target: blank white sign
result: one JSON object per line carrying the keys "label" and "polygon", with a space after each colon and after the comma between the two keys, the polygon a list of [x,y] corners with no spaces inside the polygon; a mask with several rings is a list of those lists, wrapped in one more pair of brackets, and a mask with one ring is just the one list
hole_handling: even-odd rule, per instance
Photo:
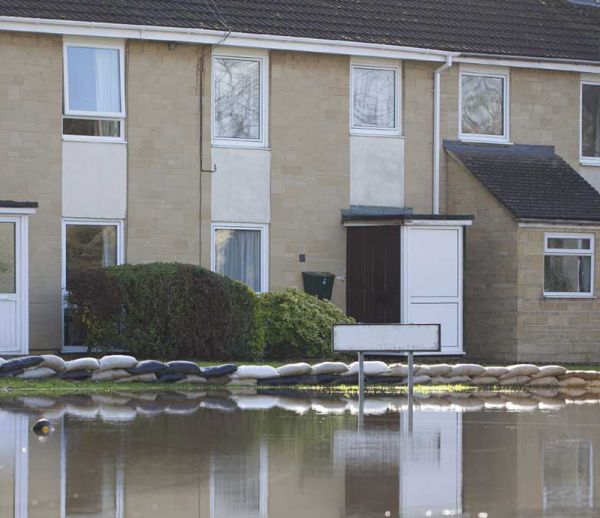
{"label": "blank white sign", "polygon": [[338,352],[383,352],[440,351],[440,324],[358,324],[356,325],[334,325],[333,330],[333,351]]}

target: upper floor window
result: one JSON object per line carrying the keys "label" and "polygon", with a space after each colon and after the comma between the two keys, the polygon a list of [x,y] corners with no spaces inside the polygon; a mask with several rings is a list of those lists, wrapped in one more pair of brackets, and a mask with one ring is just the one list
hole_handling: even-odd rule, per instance
{"label": "upper floor window", "polygon": [[596,165],[600,165],[600,83],[582,83],[581,90],[581,162]]}
{"label": "upper floor window", "polygon": [[265,58],[222,56],[217,54],[213,58],[213,89],[212,93],[213,105],[213,114],[212,127],[213,143],[226,145],[261,146],[266,145]]}
{"label": "upper floor window", "polygon": [[110,140],[121,140],[123,133],[123,120],[125,116],[124,101],[124,84],[123,45],[107,45],[94,43],[66,42],[64,46],[64,102],[63,135],[68,138],[77,139]]}
{"label": "upper floor window", "polygon": [[352,65],[351,70],[351,131],[355,134],[400,134],[399,113],[399,71],[398,67],[387,67],[364,65]]}
{"label": "upper floor window", "polygon": [[460,73],[460,105],[459,109],[460,125],[460,138],[464,140],[498,142],[508,142],[508,91],[507,76],[500,74]]}

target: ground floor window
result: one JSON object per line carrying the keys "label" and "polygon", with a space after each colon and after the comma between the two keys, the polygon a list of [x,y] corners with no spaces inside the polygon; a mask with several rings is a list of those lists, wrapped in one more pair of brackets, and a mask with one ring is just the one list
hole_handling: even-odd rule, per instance
{"label": "ground floor window", "polygon": [[64,326],[63,343],[64,347],[78,347],[83,345],[85,338],[84,332],[80,325],[73,319],[72,310],[66,301],[71,281],[75,275],[82,272],[99,268],[112,266],[123,263],[121,242],[122,226],[121,221],[91,220],[64,220],[63,225],[63,293],[65,301],[63,305],[63,316]]}
{"label": "ground floor window", "polygon": [[247,225],[213,224],[212,238],[213,242],[212,259],[212,269],[216,272],[231,278],[245,283],[256,292],[267,291],[267,229],[267,225]]}
{"label": "ground floor window", "polygon": [[579,234],[545,234],[544,266],[544,296],[591,296],[593,292],[594,250],[594,236]]}

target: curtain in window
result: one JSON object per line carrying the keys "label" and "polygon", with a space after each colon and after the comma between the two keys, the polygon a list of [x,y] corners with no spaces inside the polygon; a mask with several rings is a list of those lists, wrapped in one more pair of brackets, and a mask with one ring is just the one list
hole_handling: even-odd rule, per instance
{"label": "curtain in window", "polygon": [[395,115],[396,111],[395,102],[395,74],[393,70],[369,69],[355,66],[352,70],[353,84],[353,126],[391,129],[395,128]]}
{"label": "curtain in window", "polygon": [[584,84],[582,88],[582,155],[585,157],[600,157],[600,85],[592,85]]}
{"label": "curtain in window", "polygon": [[215,138],[232,138],[257,140],[261,139],[260,126],[260,61],[226,58],[218,58],[213,61],[215,84],[214,94],[215,122]]}
{"label": "curtain in window", "polygon": [[462,75],[461,80],[462,114],[462,133],[503,136],[504,134],[504,82],[503,78],[471,75]]}
{"label": "curtain in window", "polygon": [[119,66],[119,51],[110,49],[95,49],[96,100],[98,112],[120,112],[120,82],[119,77],[120,73]]}
{"label": "curtain in window", "polygon": [[255,291],[260,291],[261,285],[261,232],[257,230],[217,229],[215,235],[216,271],[228,277],[245,283]]}

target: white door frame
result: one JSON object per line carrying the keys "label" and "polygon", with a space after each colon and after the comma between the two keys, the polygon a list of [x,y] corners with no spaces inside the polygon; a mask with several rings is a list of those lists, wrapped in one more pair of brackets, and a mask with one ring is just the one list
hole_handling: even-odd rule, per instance
{"label": "white door frame", "polygon": [[15,294],[0,294],[0,298],[5,300],[16,299],[17,305],[17,341],[18,347],[14,350],[2,350],[1,354],[8,354],[23,355],[28,354],[29,350],[29,264],[28,241],[28,215],[36,212],[35,209],[3,209],[0,209],[0,222],[15,223],[15,259],[16,265]]}

